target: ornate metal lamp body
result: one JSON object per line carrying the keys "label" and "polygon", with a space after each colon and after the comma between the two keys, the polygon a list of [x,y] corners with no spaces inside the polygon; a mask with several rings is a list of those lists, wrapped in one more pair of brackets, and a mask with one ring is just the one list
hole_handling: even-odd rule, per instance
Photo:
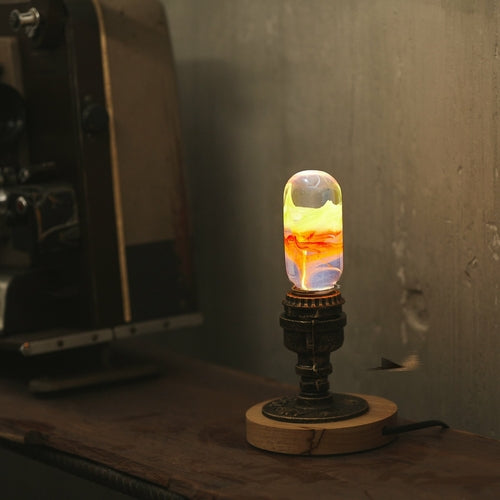
{"label": "ornate metal lamp body", "polygon": [[326,422],[341,420],[358,416],[368,411],[368,403],[363,399],[354,395],[332,394],[329,390],[328,376],[332,373],[332,365],[330,361],[330,353],[340,348],[344,340],[343,329],[346,323],[346,316],[342,309],[343,299],[339,291],[335,290],[319,295],[312,293],[305,294],[293,289],[288,292],[284,301],[284,312],[279,319],[284,332],[284,342],[286,347],[298,354],[298,361],[295,372],[301,377],[299,394],[294,397],[287,397],[269,402],[263,407],[263,415],[278,420],[301,423]]}
{"label": "ornate metal lamp body", "polygon": [[335,179],[323,171],[304,171],[296,174],[286,184],[284,195],[284,235],[286,268],[289,279],[294,285],[283,302],[284,311],[280,318],[280,324],[284,331],[284,343],[287,348],[298,354],[296,372],[300,377],[300,393],[292,397],[284,397],[256,405],[247,411],[247,440],[256,447],[289,454],[329,454],[354,452],[381,446],[394,438],[382,435],[382,428],[395,422],[397,411],[396,404],[381,398],[329,392],[328,376],[333,372],[329,354],[343,346],[346,315],[341,309],[344,302],[337,285],[343,266],[342,199],[340,187]]}

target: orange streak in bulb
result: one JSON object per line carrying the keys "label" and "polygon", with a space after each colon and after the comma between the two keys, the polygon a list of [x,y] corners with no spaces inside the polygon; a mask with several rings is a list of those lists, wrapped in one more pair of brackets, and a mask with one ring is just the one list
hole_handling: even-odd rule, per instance
{"label": "orange streak in bulb", "polygon": [[306,289],[308,265],[314,265],[317,260],[325,261],[333,260],[341,256],[343,251],[343,244],[342,231],[334,232],[312,232],[303,233],[289,233],[285,235],[284,242],[285,252],[287,257],[294,262],[301,273],[301,279],[302,287]]}
{"label": "orange streak in bulb", "polygon": [[308,260],[312,261],[325,258],[327,255],[338,256],[342,253],[343,246],[342,237],[342,231],[336,232],[320,232],[322,233],[313,232],[294,234],[292,233],[285,236],[284,241],[285,249],[291,258],[297,263],[297,261],[293,256],[299,256],[306,252]]}

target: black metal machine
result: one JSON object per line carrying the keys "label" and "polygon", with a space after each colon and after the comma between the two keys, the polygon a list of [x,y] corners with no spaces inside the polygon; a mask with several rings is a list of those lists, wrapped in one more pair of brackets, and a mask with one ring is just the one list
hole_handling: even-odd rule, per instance
{"label": "black metal machine", "polygon": [[0,3],[0,349],[30,356],[109,342],[114,339],[199,323],[194,296],[181,160],[177,101],[168,30],[162,6],[157,1],[77,0],[37,0]]}

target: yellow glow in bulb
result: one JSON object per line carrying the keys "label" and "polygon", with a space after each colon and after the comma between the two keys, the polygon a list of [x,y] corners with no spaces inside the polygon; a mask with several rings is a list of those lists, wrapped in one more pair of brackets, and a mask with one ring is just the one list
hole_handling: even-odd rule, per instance
{"label": "yellow glow in bulb", "polygon": [[297,173],[290,178],[285,187],[284,194],[284,239],[286,270],[289,279],[297,288],[307,291],[321,291],[333,288],[342,274],[343,266],[342,198],[340,186],[332,176],[325,172],[313,170],[305,170]]}

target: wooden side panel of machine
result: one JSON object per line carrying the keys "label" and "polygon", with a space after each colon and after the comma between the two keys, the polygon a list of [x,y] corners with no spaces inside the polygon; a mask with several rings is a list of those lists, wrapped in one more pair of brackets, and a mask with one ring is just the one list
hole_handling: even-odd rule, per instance
{"label": "wooden side panel of machine", "polygon": [[125,249],[122,272],[126,276],[130,313],[134,321],[193,311],[192,271],[190,262],[187,211],[181,162],[179,117],[175,75],[168,26],[162,4],[154,0],[93,0],[100,23],[103,65],[108,111],[110,115],[110,131],[117,223],[119,238]]}
{"label": "wooden side panel of machine", "polygon": [[113,157],[110,145],[110,125],[98,127],[91,123],[93,109],[105,109],[106,98],[99,19],[91,1],[65,0],[68,17],[66,28],[66,42],[68,49],[68,65],[73,94],[72,103],[75,137],[76,184],[80,199],[80,227],[83,255],[82,277],[83,289],[86,293],[83,302],[89,305],[90,325],[95,328],[120,324],[130,319],[127,310],[126,279],[121,271],[120,261],[121,244],[116,219],[116,201],[113,196],[115,181],[113,174]]}

